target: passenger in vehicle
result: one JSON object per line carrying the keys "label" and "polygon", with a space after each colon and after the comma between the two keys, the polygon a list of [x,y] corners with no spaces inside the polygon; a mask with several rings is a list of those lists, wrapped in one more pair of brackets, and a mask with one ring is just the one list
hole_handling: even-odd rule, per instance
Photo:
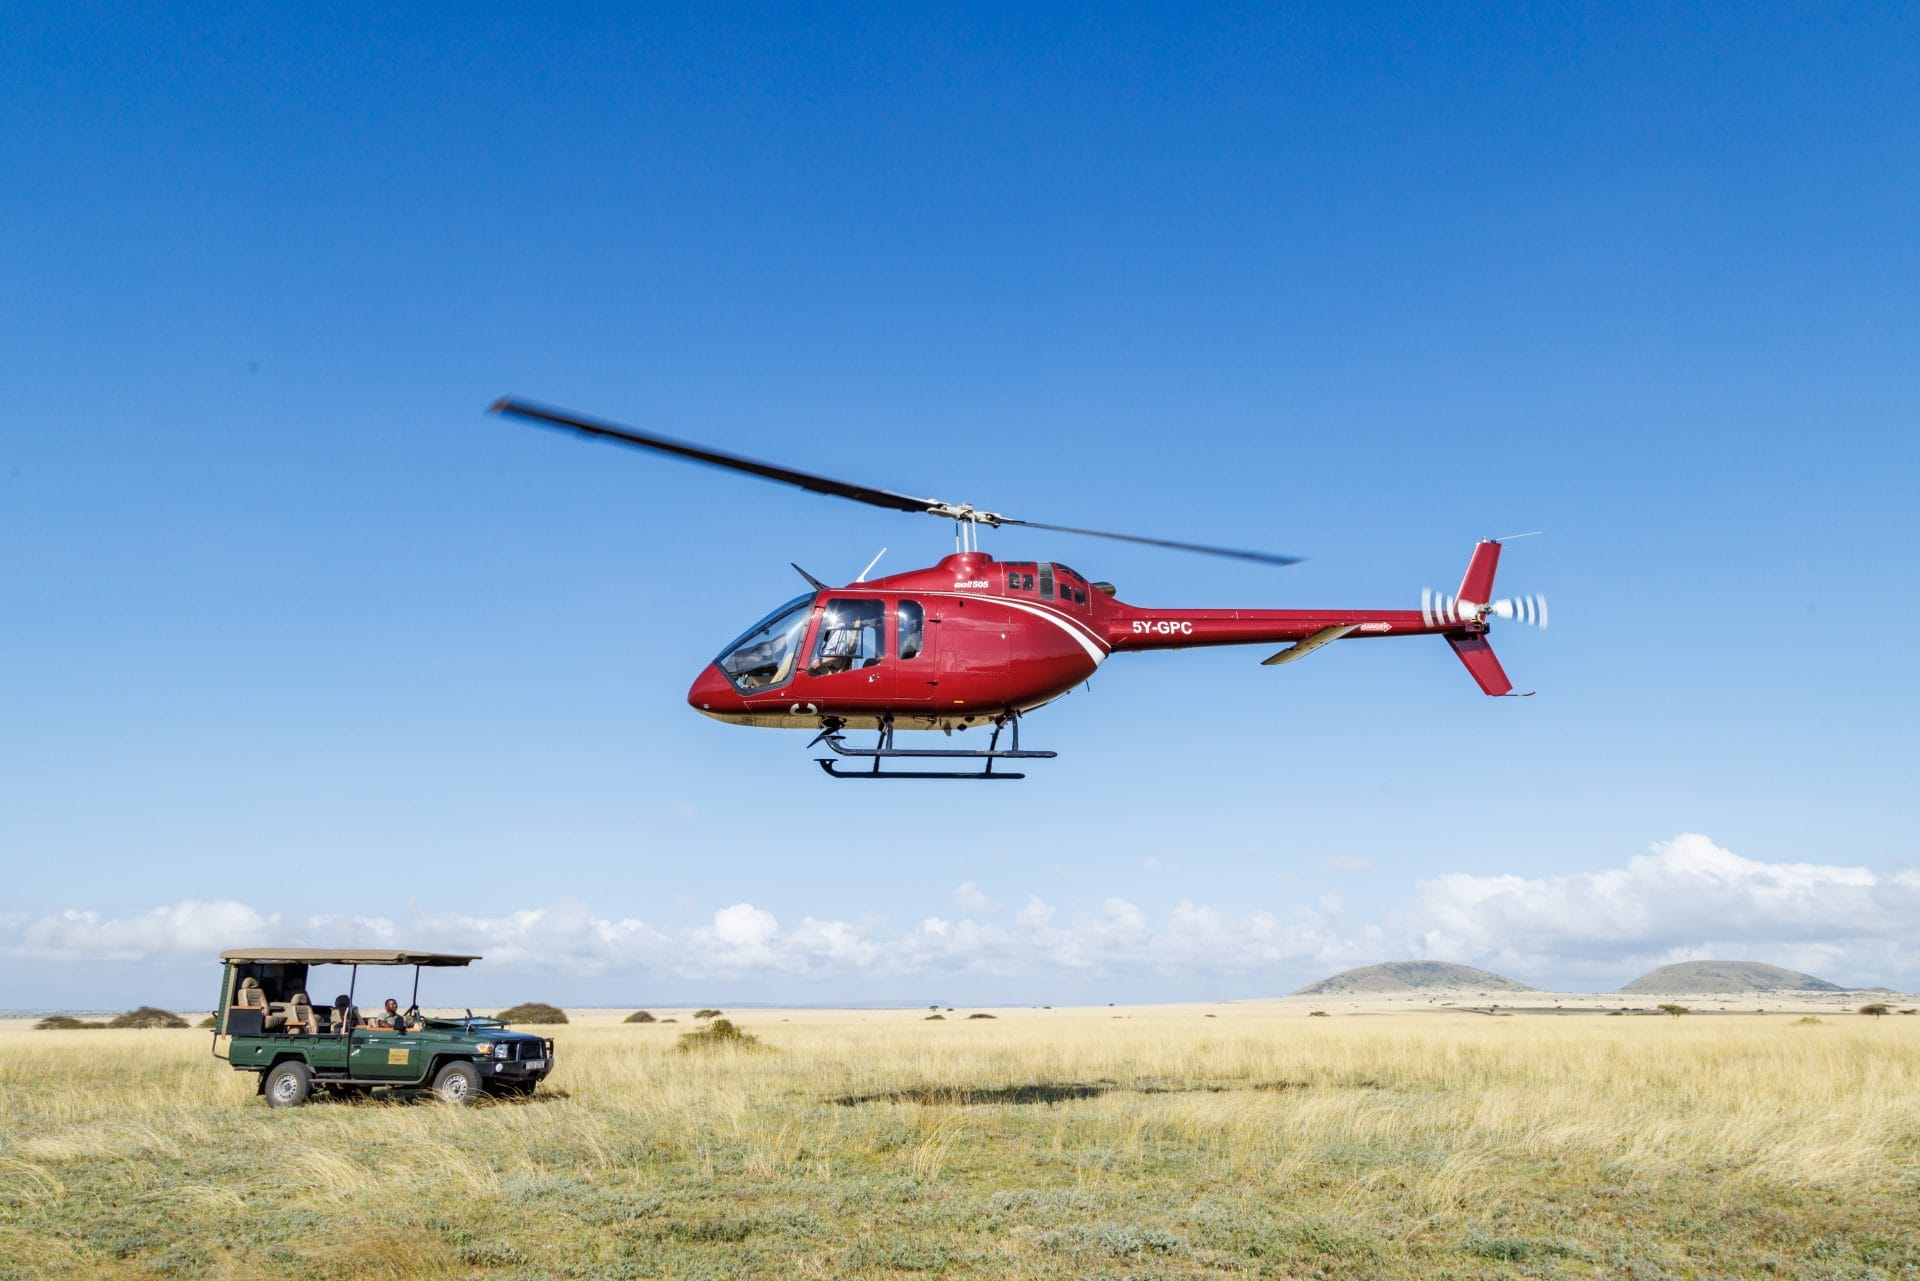
{"label": "passenger in vehicle", "polygon": [[383,1014],[375,1019],[373,1026],[377,1029],[385,1029],[403,1033],[409,1029],[408,1019],[399,1009],[396,998],[390,997],[385,1000]]}

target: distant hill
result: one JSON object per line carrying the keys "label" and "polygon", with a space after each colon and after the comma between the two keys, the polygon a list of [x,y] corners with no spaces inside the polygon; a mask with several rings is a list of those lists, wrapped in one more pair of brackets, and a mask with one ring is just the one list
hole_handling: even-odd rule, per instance
{"label": "distant hill", "polygon": [[1428,992],[1485,991],[1524,992],[1537,990],[1500,975],[1464,965],[1427,961],[1403,961],[1379,964],[1347,970],[1301,988],[1295,995],[1395,994],[1420,991]]}
{"label": "distant hill", "polygon": [[1776,966],[1754,962],[1709,960],[1677,963],[1655,968],[1619,989],[1621,993],[1652,994],[1709,994],[1759,992],[1840,992],[1848,989],[1807,974]]}

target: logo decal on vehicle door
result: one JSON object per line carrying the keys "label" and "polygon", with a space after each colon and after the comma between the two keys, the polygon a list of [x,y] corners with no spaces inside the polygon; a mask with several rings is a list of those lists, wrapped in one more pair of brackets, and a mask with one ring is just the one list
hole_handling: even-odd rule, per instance
{"label": "logo decal on vehicle door", "polygon": [[389,1065],[399,1065],[404,1066],[408,1064],[410,1051],[405,1048],[389,1048],[387,1060]]}

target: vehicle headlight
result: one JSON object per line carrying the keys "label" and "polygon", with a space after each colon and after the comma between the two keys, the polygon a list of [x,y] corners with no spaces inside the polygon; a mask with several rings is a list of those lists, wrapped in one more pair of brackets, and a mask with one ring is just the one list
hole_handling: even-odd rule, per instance
{"label": "vehicle headlight", "polygon": [[480,1041],[475,1044],[475,1050],[478,1054],[485,1055],[491,1053],[495,1048],[491,1042]]}
{"label": "vehicle headlight", "polygon": [[508,1045],[503,1043],[493,1046],[493,1054],[495,1058],[504,1059],[508,1057]]}

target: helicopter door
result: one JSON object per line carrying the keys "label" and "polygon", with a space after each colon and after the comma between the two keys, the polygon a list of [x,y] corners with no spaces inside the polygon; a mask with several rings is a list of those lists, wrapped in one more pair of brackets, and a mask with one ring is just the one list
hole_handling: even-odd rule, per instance
{"label": "helicopter door", "polygon": [[811,685],[809,693],[823,698],[856,702],[892,699],[895,680],[894,665],[888,661],[887,612],[885,602],[877,599],[828,598],[822,609],[805,671]]}
{"label": "helicopter door", "polygon": [[996,705],[1003,703],[1009,670],[1010,636],[1012,629],[1003,608],[984,598],[972,600],[949,599],[929,603],[927,626],[939,683],[933,690],[934,710],[961,716],[988,712]]}

